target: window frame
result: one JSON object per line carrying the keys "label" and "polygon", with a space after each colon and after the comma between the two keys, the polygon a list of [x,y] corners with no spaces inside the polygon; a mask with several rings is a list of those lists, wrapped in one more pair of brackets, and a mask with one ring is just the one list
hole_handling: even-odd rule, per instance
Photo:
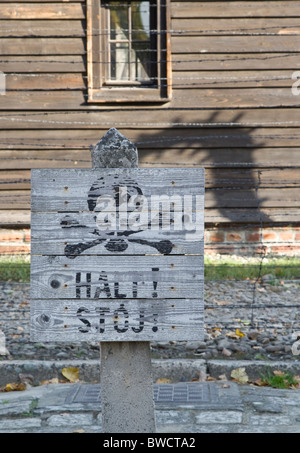
{"label": "window frame", "polygon": [[[155,0],[156,6],[157,38],[157,62],[155,63],[156,83],[147,85],[143,84],[111,82],[106,84],[105,76],[106,78],[105,62],[108,62],[108,38],[107,19],[106,15],[107,11],[104,5],[110,0],[87,0],[87,49],[88,103],[133,103],[146,102],[163,103],[171,101],[171,66],[170,35],[169,0]],[[103,54],[104,62],[101,57]]]}

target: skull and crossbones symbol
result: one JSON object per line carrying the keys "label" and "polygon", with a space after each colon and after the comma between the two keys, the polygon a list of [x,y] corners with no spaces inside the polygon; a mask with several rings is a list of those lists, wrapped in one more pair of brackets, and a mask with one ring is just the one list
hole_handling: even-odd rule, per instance
{"label": "skull and crossbones symbol", "polygon": [[[129,178],[124,178],[121,183],[116,175],[108,184],[104,177],[99,177],[92,185],[88,192],[87,204],[89,212],[93,213],[93,219],[95,222],[95,227],[90,228],[88,233],[96,237],[89,241],[74,243],[76,244],[67,244],[64,250],[65,256],[70,259],[74,259],[86,250],[103,243],[105,248],[110,252],[124,252],[128,247],[129,243],[136,243],[154,248],[161,254],[170,254],[172,250],[173,246],[172,242],[168,240],[154,241],[143,239],[139,237],[134,237],[135,234],[140,233],[143,229],[133,231],[127,228],[122,231],[108,231],[104,232],[99,230],[97,226],[97,202],[101,196],[108,195],[114,198],[117,208],[119,208],[120,202],[120,187],[126,187],[127,202],[133,196],[144,195],[138,184],[133,180]],[[67,215],[60,222],[62,228],[88,228],[84,225],[82,225],[74,217]]]}

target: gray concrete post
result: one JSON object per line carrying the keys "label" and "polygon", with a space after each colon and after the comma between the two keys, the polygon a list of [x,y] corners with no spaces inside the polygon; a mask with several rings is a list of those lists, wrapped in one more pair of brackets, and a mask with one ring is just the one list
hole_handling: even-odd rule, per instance
{"label": "gray concrete post", "polygon": [[[102,416],[102,425],[104,433],[155,433],[155,422],[153,392],[153,379],[151,363],[150,342],[102,342],[100,346],[101,356],[100,373]],[[138,167],[138,153],[136,147],[127,138],[114,128],[111,128],[91,151],[93,168],[131,168]]]}

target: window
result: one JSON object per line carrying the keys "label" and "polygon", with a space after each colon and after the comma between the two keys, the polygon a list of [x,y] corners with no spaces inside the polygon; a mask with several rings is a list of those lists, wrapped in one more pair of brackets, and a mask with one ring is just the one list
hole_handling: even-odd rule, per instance
{"label": "window", "polygon": [[166,0],[151,0],[135,1],[125,0],[115,1],[87,0],[88,42],[88,102],[167,102],[170,98],[170,59],[168,25],[168,10]]}

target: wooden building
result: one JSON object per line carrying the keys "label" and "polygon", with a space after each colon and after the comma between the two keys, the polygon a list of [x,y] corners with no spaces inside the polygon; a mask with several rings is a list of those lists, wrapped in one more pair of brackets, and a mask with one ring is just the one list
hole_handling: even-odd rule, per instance
{"label": "wooden building", "polygon": [[299,176],[300,116],[300,1],[292,0],[272,1],[182,1],[160,0],[139,1],[79,0],[62,1],[54,0],[9,0],[0,2],[0,82],[5,83],[5,89],[0,90],[0,226],[7,231],[14,228],[30,229],[30,168],[87,168],[91,166],[90,145],[95,145],[110,127],[115,127],[138,146],[140,167],[202,166],[206,167],[206,227],[212,229],[212,242],[234,244],[247,241],[259,242],[270,228],[280,234],[287,246],[300,240],[297,228],[300,218]]}

